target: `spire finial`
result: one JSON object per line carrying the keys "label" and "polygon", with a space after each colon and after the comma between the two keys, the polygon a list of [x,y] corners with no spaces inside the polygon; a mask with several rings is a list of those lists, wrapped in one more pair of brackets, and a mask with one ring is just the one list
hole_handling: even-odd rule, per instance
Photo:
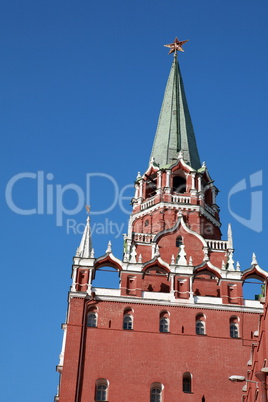
{"label": "spire finial", "polygon": [[257,258],[256,259],[256,255],[253,251],[252,258],[251,266],[252,265],[258,265]]}
{"label": "spire finial", "polygon": [[[162,167],[173,165],[177,159],[179,151],[183,151],[183,158],[194,170],[198,170],[201,165],[193,127],[187,102],[182,78],[176,56],[172,63],[170,73],[168,78],[158,122],[150,158],[150,165],[152,164],[151,159],[154,156],[157,166]],[[180,41],[176,37],[173,43],[165,45],[170,48],[170,54],[182,50],[182,44],[188,41]]]}
{"label": "spire finial", "polygon": [[180,41],[179,40],[177,36],[174,40],[174,42],[169,44],[163,45],[166,47],[170,48],[170,50],[168,54],[170,54],[174,52],[174,57],[176,57],[177,51],[180,51],[184,52],[183,47],[182,49],[183,44],[184,44],[189,41],[188,40]]}
{"label": "spire finial", "polygon": [[228,225],[228,242],[227,246],[228,250],[231,249],[233,249],[233,244],[232,229],[230,222]]}
{"label": "spire finial", "polygon": [[90,225],[90,218],[88,215],[87,220],[87,222],[84,229],[83,235],[81,240],[80,245],[77,249],[76,254],[76,256],[83,258],[91,258],[92,248],[91,230]]}

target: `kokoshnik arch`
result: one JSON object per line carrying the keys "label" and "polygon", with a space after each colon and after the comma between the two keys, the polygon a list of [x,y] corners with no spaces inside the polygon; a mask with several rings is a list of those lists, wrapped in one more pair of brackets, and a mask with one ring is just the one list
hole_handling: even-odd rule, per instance
{"label": "kokoshnik arch", "polygon": [[[234,264],[232,231],[229,224],[227,240],[222,240],[220,216],[216,199],[218,191],[205,164],[201,164],[177,56],[185,41],[176,40],[168,46],[174,57],[167,83],[147,171],[136,178],[132,213],[129,220],[128,231],[124,238],[123,259],[114,257],[110,242],[104,255],[95,257],[92,243],[89,216],[83,236],[73,261],[72,272],[72,285],[69,293],[66,323],[62,327],[64,332],[62,349],[57,369],[60,374],[59,391],[54,401],[67,402],[117,401],[144,402],[206,401],[213,402],[241,401],[241,386],[229,382],[228,377],[235,373],[246,374],[251,347],[258,324],[259,316],[263,309],[260,301],[244,300],[242,286],[247,278],[256,278],[264,282],[268,274],[259,267],[254,254],[250,268],[242,272],[238,263]],[[97,288],[92,285],[97,271],[105,266],[117,271],[120,278],[119,289]]]}

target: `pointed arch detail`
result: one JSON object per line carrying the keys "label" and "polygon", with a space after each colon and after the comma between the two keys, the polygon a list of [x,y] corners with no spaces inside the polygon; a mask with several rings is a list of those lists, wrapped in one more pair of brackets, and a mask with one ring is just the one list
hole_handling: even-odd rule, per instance
{"label": "pointed arch detail", "polygon": [[206,262],[206,264],[199,266],[194,269],[194,274],[193,279],[194,279],[200,274],[206,274],[215,276],[219,279],[223,278],[222,277],[222,276],[219,269],[215,267],[209,266]]}
{"label": "pointed arch detail", "polygon": [[120,271],[123,269],[122,265],[122,261],[121,261],[115,257],[114,257],[112,253],[106,253],[105,255],[96,259],[96,261],[94,265],[94,269],[96,270],[102,267],[107,266],[115,269]]}
{"label": "pointed arch detail", "polygon": [[143,266],[142,272],[144,272],[150,269],[151,268],[158,268],[162,270],[164,270],[165,273],[170,273],[169,264],[165,263],[160,257],[156,258],[156,257]]}
{"label": "pointed arch detail", "polygon": [[241,279],[244,281],[249,278],[252,278],[265,282],[268,277],[268,274],[258,266],[253,266],[248,269],[244,271]]}
{"label": "pointed arch detail", "polygon": [[181,225],[184,230],[188,233],[198,238],[204,247],[207,248],[207,244],[205,240],[201,235],[194,231],[189,228],[186,224],[183,218],[183,215],[179,213],[177,222],[175,224],[172,228],[168,229],[166,229],[158,233],[154,239],[154,243],[158,243],[161,238],[166,235],[175,233],[179,228],[180,226]]}

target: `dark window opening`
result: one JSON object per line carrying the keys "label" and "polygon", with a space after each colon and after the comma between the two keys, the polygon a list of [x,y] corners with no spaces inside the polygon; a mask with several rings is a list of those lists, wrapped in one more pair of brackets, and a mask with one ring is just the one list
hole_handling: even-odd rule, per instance
{"label": "dark window opening", "polygon": [[184,178],[180,176],[175,176],[173,179],[173,192],[180,193],[185,193],[186,191],[186,182],[185,178]]}
{"label": "dark window opening", "polygon": [[146,198],[148,198],[154,196],[156,193],[157,185],[157,181],[156,174],[154,174],[150,176],[148,175],[146,175],[147,179],[146,184]]}
{"label": "dark window opening", "polygon": [[151,402],[161,402],[161,390],[158,388],[154,388],[151,390],[150,401]]}
{"label": "dark window opening", "polygon": [[183,243],[183,241],[181,236],[178,236],[176,239],[176,247],[180,248]]}
{"label": "dark window opening", "polygon": [[96,389],[96,401],[107,401],[107,385],[100,384],[102,385],[98,385]]}
{"label": "dark window opening", "polygon": [[187,372],[183,374],[183,392],[186,393],[190,393],[192,392],[191,379],[191,374],[188,372]]}
{"label": "dark window opening", "polygon": [[126,330],[132,330],[133,328],[133,323],[132,316],[128,315],[124,317],[123,322],[123,329]]}

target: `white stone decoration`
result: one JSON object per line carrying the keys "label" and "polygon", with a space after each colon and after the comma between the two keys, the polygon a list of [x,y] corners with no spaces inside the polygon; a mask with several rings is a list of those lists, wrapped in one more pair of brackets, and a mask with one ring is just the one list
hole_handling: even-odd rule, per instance
{"label": "white stone decoration", "polygon": [[230,222],[228,225],[228,238],[227,249],[229,250],[233,250],[233,244],[232,229]]}
{"label": "white stone decoration", "polygon": [[234,267],[233,253],[231,250],[228,254],[227,268],[229,271],[233,271],[235,270]]}
{"label": "white stone decoration", "polygon": [[184,249],[185,246],[182,244],[180,247],[180,251],[178,255],[178,259],[177,264],[180,265],[186,266],[187,265],[186,254],[185,250]]}
{"label": "white stone decoration", "polygon": [[183,161],[183,154],[182,150],[180,150],[178,156],[178,160],[182,159]]}
{"label": "white stone decoration", "polygon": [[136,248],[134,244],[133,244],[131,252],[130,263],[136,263],[136,257],[137,253],[136,252]]}
{"label": "white stone decoration", "polygon": [[204,261],[209,261],[208,251],[208,247],[204,247]]}
{"label": "white stone decoration", "polygon": [[108,244],[107,248],[106,253],[111,253],[112,251],[112,245],[110,240],[108,243]]}
{"label": "white stone decoration", "polygon": [[251,266],[252,265],[258,265],[257,258],[256,260],[256,255],[253,251],[252,258]]}
{"label": "white stone decoration", "polygon": [[159,248],[158,244],[156,244],[155,251],[155,257],[159,257],[160,255]]}
{"label": "white stone decoration", "polygon": [[79,247],[77,248],[76,255],[77,257],[86,258],[90,258],[90,256],[92,248],[91,231],[90,224],[90,218],[88,215],[87,220],[83,234]]}

